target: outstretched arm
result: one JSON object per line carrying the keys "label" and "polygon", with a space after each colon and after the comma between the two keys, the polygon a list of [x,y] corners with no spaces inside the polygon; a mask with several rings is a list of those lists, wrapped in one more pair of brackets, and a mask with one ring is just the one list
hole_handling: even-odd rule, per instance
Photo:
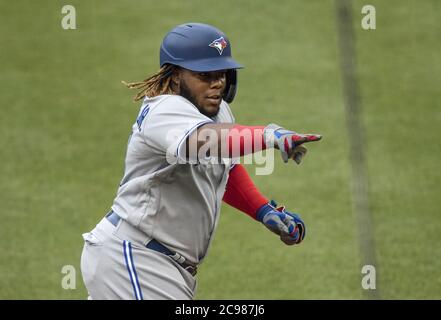
{"label": "outstretched arm", "polygon": [[280,151],[284,162],[288,162],[291,158],[299,163],[305,152],[300,152],[300,150],[306,150],[305,148],[295,149],[304,143],[318,141],[321,139],[321,135],[311,134],[302,134],[287,130],[277,125],[273,124],[266,126],[244,126],[237,124],[217,124],[209,123],[203,125],[193,132],[186,141],[186,154],[193,159],[197,159],[200,151],[209,151],[211,157],[230,158],[241,157],[241,156],[274,147]]}

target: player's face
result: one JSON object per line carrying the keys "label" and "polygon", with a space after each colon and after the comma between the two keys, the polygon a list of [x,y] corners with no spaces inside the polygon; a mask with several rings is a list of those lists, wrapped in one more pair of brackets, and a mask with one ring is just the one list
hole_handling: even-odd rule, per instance
{"label": "player's face", "polygon": [[218,114],[220,106],[222,100],[222,96],[226,86],[226,71],[200,72],[195,72],[184,69],[180,69],[179,76],[179,94],[194,104],[201,113],[209,117],[213,117]]}

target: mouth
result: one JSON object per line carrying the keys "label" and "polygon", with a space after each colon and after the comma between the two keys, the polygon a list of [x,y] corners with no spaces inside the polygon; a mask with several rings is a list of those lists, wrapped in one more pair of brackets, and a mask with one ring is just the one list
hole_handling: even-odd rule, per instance
{"label": "mouth", "polygon": [[215,94],[213,95],[207,96],[207,100],[208,100],[214,103],[220,103],[221,99],[222,98],[220,94]]}

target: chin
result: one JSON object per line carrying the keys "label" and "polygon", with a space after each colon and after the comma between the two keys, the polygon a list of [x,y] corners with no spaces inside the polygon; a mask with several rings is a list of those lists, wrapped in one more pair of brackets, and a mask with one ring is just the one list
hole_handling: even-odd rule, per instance
{"label": "chin", "polygon": [[202,108],[202,113],[207,116],[210,117],[215,117],[219,112],[220,108],[220,104],[217,106],[211,106]]}

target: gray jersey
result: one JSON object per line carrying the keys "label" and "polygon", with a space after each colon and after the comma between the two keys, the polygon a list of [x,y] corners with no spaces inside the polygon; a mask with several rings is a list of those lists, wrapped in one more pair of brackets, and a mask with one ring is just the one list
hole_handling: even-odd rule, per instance
{"label": "gray jersey", "polygon": [[181,254],[189,261],[196,264],[200,262],[206,254],[219,218],[220,208],[232,160],[224,159],[222,164],[182,164],[172,160],[185,160],[185,140],[192,132],[205,123],[234,123],[234,118],[227,103],[222,101],[218,115],[214,118],[210,118],[200,113],[198,109],[185,98],[175,95],[163,95],[150,99],[145,99],[141,107],[137,120],[133,126],[127,149],[125,164],[125,172],[112,207],[115,212],[131,224],[169,248]]}

